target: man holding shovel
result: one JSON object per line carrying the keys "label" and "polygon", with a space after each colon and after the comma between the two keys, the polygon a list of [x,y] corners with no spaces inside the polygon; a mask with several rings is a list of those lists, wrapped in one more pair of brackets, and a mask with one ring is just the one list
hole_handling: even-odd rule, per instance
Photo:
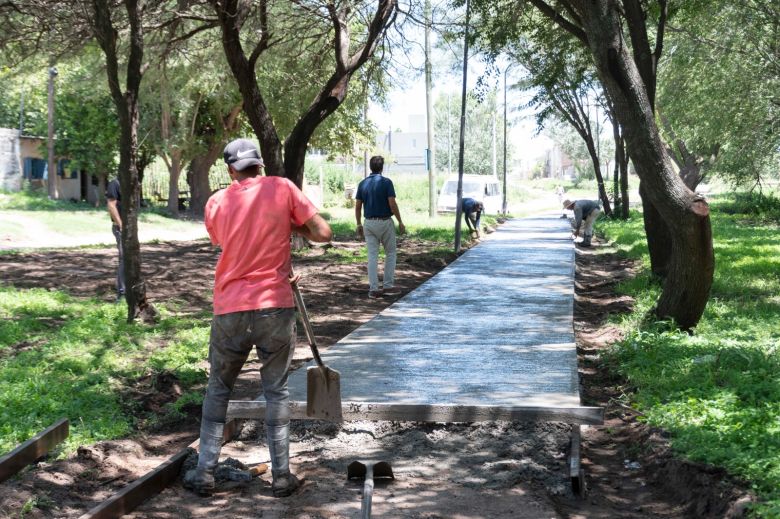
{"label": "man holding shovel", "polygon": [[202,495],[210,495],[215,488],[214,471],[219,458],[229,398],[235,382],[253,346],[262,362],[261,378],[266,404],[265,423],[273,476],[272,489],[275,497],[289,496],[300,484],[289,468],[289,411],[288,372],[293,355],[296,334],[294,300],[290,283],[291,265],[289,237],[294,232],[316,242],[328,242],[332,236],[331,229],[300,190],[286,178],[260,175],[263,161],[255,144],[247,139],[237,139],[225,146],[224,157],[232,182],[229,187],[214,194],[205,207],[205,223],[213,244],[220,246],[222,250],[216,269],[214,289],[214,310],[209,349],[210,372],[207,390],[202,409],[198,468],[186,472],[184,485]]}

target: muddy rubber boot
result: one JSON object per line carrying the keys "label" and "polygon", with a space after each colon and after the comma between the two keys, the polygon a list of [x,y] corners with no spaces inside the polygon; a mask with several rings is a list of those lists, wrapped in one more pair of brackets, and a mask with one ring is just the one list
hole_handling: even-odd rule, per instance
{"label": "muddy rubber boot", "polygon": [[274,497],[286,497],[290,495],[300,486],[300,482],[296,476],[290,473],[289,464],[289,424],[282,426],[270,426],[266,425],[267,436],[272,468],[272,489]]}
{"label": "muddy rubber boot", "polygon": [[214,470],[218,462],[223,438],[224,424],[205,420],[201,424],[200,436],[199,455],[197,468],[187,471],[184,478],[184,486],[198,494],[204,496],[209,496],[213,494],[215,487]]}
{"label": "muddy rubber boot", "polygon": [[583,240],[580,245],[584,247],[590,247],[591,245],[591,236],[585,235],[587,236],[584,236]]}

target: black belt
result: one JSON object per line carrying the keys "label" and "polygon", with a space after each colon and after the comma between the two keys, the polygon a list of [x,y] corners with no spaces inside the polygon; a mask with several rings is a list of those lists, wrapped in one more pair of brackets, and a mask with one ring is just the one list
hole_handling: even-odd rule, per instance
{"label": "black belt", "polygon": [[388,216],[386,217],[367,217],[364,219],[369,220],[388,220],[392,218],[392,216]]}

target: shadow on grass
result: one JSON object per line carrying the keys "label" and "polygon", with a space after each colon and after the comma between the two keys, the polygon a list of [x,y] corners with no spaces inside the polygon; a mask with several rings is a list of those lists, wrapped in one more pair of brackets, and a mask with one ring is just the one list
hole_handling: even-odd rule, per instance
{"label": "shadow on grass", "polygon": [[[780,510],[780,431],[777,426],[780,420],[780,299],[780,236],[774,227],[715,212],[712,217],[716,260],[716,271],[710,299],[704,315],[692,335],[679,332],[666,323],[641,323],[613,348],[608,360],[635,390],[634,399],[651,424],[671,431],[673,447],[687,458],[725,467],[729,472],[750,482],[766,502],[758,507],[762,510]],[[606,232],[627,255],[645,254],[638,242],[644,239],[640,218],[624,223],[607,223]],[[649,281],[649,262],[645,261],[644,271],[634,280],[619,285],[620,290],[647,304],[657,296],[659,288]]]}
{"label": "shadow on grass", "polygon": [[[138,417],[129,414],[121,396],[128,385],[145,373],[166,370],[172,372],[185,387],[205,380],[205,373],[196,366],[206,357],[208,326],[198,320],[167,317],[154,327],[124,322],[124,306],[72,298],[62,293],[39,290],[20,291],[0,286],[0,314],[13,315],[16,328],[4,339],[6,354],[0,360],[0,452],[9,450],[63,416],[71,419],[71,435],[67,443],[69,450],[81,444],[128,435]],[[34,342],[22,349],[10,341],[20,335],[36,337]]]}

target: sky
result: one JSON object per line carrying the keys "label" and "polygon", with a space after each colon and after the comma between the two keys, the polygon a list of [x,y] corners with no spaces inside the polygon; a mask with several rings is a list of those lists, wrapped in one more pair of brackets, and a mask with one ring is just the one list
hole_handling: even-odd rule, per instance
{"label": "sky", "polygon": [[[385,131],[390,127],[394,130],[399,129],[403,131],[425,131],[425,116],[426,112],[424,75],[411,82],[407,88],[398,88],[391,91],[388,99],[389,109],[385,110],[379,105],[371,103],[368,113],[369,117],[379,129]],[[544,136],[534,136],[535,124],[532,111],[527,110],[514,115],[509,115],[508,139],[515,150],[515,157],[523,160],[524,164],[532,163],[548,149],[552,147],[552,141]],[[460,101],[462,81],[460,77],[442,79],[449,84],[447,88],[437,85],[434,79],[433,99],[435,100],[440,94],[451,93],[453,100]],[[507,94],[507,104],[511,107],[527,102],[527,98],[521,98],[519,94],[510,90]],[[469,70],[469,81],[470,89],[476,82],[478,71]],[[410,117],[418,116],[421,126],[417,128],[410,128]],[[502,109],[503,93],[499,93],[499,109]]]}

